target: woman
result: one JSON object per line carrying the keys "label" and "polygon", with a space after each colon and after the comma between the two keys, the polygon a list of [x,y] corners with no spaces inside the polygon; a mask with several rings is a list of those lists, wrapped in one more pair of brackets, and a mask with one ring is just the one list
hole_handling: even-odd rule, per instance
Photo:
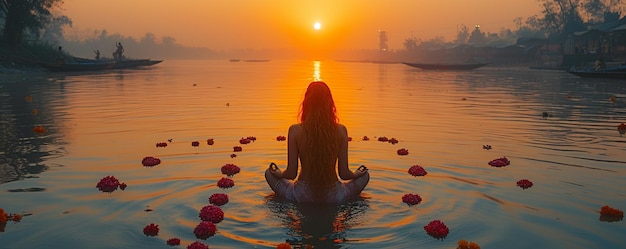
{"label": "woman", "polygon": [[[348,164],[348,138],[346,126],[338,123],[335,106],[329,87],[323,82],[312,82],[308,87],[300,107],[299,117],[300,123],[291,125],[288,132],[288,164],[285,171],[281,171],[273,162],[265,173],[266,180],[276,194],[292,201],[302,203],[339,203],[358,196],[368,183],[369,175],[367,168],[362,166],[354,172],[350,171]],[[302,168],[297,181],[292,181],[298,174],[298,160]],[[343,183],[338,180],[337,173],[341,179],[350,181]]]}

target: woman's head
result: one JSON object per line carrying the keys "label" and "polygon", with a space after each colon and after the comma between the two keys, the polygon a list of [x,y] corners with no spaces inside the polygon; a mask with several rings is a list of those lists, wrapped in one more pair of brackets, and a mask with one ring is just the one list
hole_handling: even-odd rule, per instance
{"label": "woman's head", "polygon": [[338,119],[336,113],[336,109],[330,89],[325,82],[317,81],[309,84],[302,103],[300,107],[300,122],[306,123],[309,118],[315,119],[318,121],[324,121],[337,123]]}

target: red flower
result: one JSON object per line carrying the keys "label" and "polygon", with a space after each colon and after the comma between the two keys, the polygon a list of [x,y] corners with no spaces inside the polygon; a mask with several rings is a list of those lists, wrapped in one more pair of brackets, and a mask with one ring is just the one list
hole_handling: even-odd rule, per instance
{"label": "red flower", "polygon": [[254,136],[248,136],[247,139],[251,141],[256,141],[256,137]]}
{"label": "red flower", "polygon": [[193,141],[191,145],[194,147],[198,147],[199,145],[199,141]]}
{"label": "red flower", "polygon": [[237,155],[233,153],[233,154],[230,155],[231,158],[233,158],[237,157]]}
{"label": "red flower", "polygon": [[15,222],[20,222],[22,218],[22,215],[17,214],[13,214],[12,220]]}
{"label": "red flower", "polygon": [[152,167],[157,165],[160,164],[161,160],[157,158],[149,156],[148,157],[144,157],[142,160],[142,165],[148,167]]}
{"label": "red flower", "polygon": [[200,217],[202,221],[209,221],[213,223],[217,223],[221,222],[224,218],[224,213],[220,207],[212,205],[208,205],[203,207],[200,211],[199,216]]}
{"label": "red flower", "polygon": [[173,246],[178,245],[180,245],[181,240],[178,238],[172,238],[168,240],[167,241],[167,245]]}
{"label": "red flower", "polygon": [[209,249],[209,247],[201,242],[197,241],[195,242],[191,243],[193,244],[188,245],[187,249]]}
{"label": "red flower", "polygon": [[239,140],[240,144],[247,144],[251,142],[251,140],[247,138],[242,138]]}
{"label": "red flower", "polygon": [[364,141],[369,141],[370,139],[366,136],[365,136],[361,139]]}
{"label": "red flower", "polygon": [[414,176],[423,176],[427,174],[427,173],[424,168],[418,165],[414,165],[409,168],[408,173]]}
{"label": "red flower", "polygon": [[234,152],[238,152],[242,151],[242,147],[240,146],[234,146],[233,149]]}
{"label": "red flower", "polygon": [[167,145],[168,144],[164,142],[160,142],[156,144],[156,147],[166,147]]}
{"label": "red flower", "polygon": [[625,134],[626,132],[626,124],[622,123],[621,124],[617,126],[617,129],[620,134]]}
{"label": "red flower", "polygon": [[119,188],[122,190],[126,190],[125,189],[127,186],[128,185],[124,183],[120,183],[122,184],[119,184]]}
{"label": "red flower", "polygon": [[228,195],[221,193],[214,193],[216,194],[212,194],[209,198],[209,203],[213,204],[217,206],[222,206],[229,202],[228,201],[230,200],[228,199]]}
{"label": "red flower", "polygon": [[402,201],[410,206],[419,204],[422,200],[422,198],[417,194],[406,194],[402,197]]}
{"label": "red flower", "polygon": [[526,179],[522,179],[522,180],[517,181],[517,186],[521,187],[522,189],[526,189],[532,187],[533,185],[534,184],[530,181]]}
{"label": "red flower", "polygon": [[153,223],[152,223],[148,225],[143,229],[143,233],[147,236],[157,236],[159,231],[158,225],[156,225]]}
{"label": "red flower", "polygon": [[222,178],[217,182],[217,186],[221,188],[229,188],[234,186],[234,181],[232,179],[226,178]]}
{"label": "red flower", "polygon": [[397,151],[398,156],[399,155],[408,155],[409,153],[407,149],[403,148],[399,149]]}
{"label": "red flower", "polygon": [[215,225],[211,222],[206,221],[202,221],[195,227],[194,232],[196,238],[201,239],[206,239],[214,235],[215,235],[216,231],[217,230]]}
{"label": "red flower", "polygon": [[116,191],[120,184],[118,179],[113,176],[107,176],[103,178],[98,182],[96,187],[101,191],[104,192],[110,192]]}
{"label": "red flower", "polygon": [[385,142],[389,141],[388,140],[388,138],[384,136],[380,137],[378,137],[378,141]]}
{"label": "red flower", "polygon": [[448,227],[442,222],[439,220],[433,220],[426,226],[424,226],[424,228],[428,234],[435,238],[439,239],[443,239],[444,238],[448,235],[449,231]]}
{"label": "red flower", "polygon": [[276,249],[292,249],[291,245],[288,243],[282,243],[278,245],[277,245]]}
{"label": "red flower", "polygon": [[279,141],[285,141],[286,139],[286,137],[284,136],[277,136],[276,140]]}
{"label": "red flower", "polygon": [[601,216],[600,217],[600,221],[605,221],[609,222],[620,221],[622,220],[624,215],[622,210],[612,208],[607,205],[602,207],[601,208],[600,212]]}
{"label": "red flower", "polygon": [[33,131],[37,133],[42,134],[46,132],[45,128],[42,126],[35,126],[33,129]]}
{"label": "red flower", "polygon": [[231,176],[236,174],[240,172],[240,168],[238,166],[229,163],[222,166],[221,169],[222,174],[227,174],[225,175]]}
{"label": "red flower", "polygon": [[395,138],[390,138],[388,141],[389,143],[394,144],[398,143],[398,140]]}
{"label": "red flower", "polygon": [[492,146],[490,145],[483,145],[483,149],[488,150],[492,149]]}
{"label": "red flower", "polygon": [[491,166],[496,167],[502,167],[510,165],[510,161],[505,157],[501,157],[503,158],[499,158],[491,160],[488,164]]}

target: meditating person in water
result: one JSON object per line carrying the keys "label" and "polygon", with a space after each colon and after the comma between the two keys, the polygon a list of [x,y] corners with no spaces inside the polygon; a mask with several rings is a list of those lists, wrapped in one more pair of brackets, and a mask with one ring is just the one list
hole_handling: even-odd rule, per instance
{"label": "meditating person in water", "polygon": [[[288,132],[288,160],[287,167],[283,172],[272,162],[265,173],[266,181],[276,194],[289,200],[300,203],[339,203],[357,197],[366,186],[370,178],[367,167],[362,166],[352,173],[348,166],[348,137],[346,127],[338,122],[335,105],[329,87],[323,82],[318,81],[309,84],[300,107],[299,116],[300,123],[291,125]],[[298,174],[299,163],[302,165],[298,179],[293,181]],[[338,180],[337,173],[342,180],[350,180],[344,183]]]}

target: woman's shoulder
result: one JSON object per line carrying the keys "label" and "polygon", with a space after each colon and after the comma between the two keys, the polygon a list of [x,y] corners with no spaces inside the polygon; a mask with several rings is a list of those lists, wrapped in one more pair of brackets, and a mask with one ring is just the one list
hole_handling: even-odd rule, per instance
{"label": "woman's shoulder", "polygon": [[289,133],[291,134],[295,133],[299,133],[301,130],[301,124],[292,124],[289,128]]}

